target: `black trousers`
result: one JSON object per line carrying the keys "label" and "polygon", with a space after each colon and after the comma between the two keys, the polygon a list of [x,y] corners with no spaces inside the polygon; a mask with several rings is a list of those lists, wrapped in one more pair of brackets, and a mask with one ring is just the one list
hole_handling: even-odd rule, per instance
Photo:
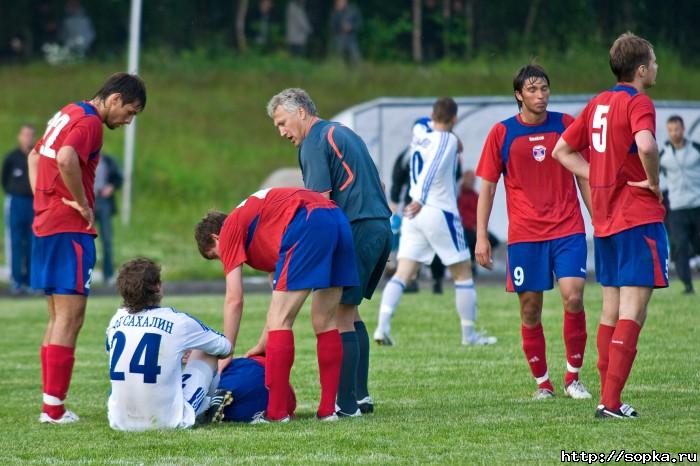
{"label": "black trousers", "polygon": [[688,289],[693,289],[689,260],[694,252],[694,245],[697,245],[700,237],[700,207],[695,208],[670,210],[668,215],[672,248],[672,257],[676,266],[676,270],[680,279]]}

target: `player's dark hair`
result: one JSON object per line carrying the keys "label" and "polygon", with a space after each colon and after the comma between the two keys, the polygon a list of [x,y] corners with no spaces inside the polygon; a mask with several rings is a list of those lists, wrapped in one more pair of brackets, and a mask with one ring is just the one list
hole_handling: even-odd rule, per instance
{"label": "player's dark hair", "polygon": [[127,309],[129,313],[136,313],[141,311],[148,307],[158,306],[162,298],[161,287],[160,266],[150,259],[143,257],[138,257],[127,262],[120,267],[116,283],[117,289],[123,301],[122,306]]}
{"label": "player's dark hair", "polygon": [[617,38],[611,47],[609,53],[609,62],[611,70],[619,82],[633,82],[637,69],[642,65],[649,65],[651,58],[652,44],[648,41],[628,31]]}
{"label": "player's dark hair", "polygon": [[[520,68],[513,77],[513,86],[514,96],[516,91],[521,93],[527,82],[536,80],[541,78],[541,79],[545,80],[548,86],[550,85],[550,79],[542,66],[534,63],[530,63]],[[522,102],[515,97],[519,110],[522,106]]]}
{"label": "player's dark hair", "polygon": [[142,112],[146,106],[146,91],[145,84],[140,77],[128,73],[120,72],[112,75],[108,79],[97,92],[94,97],[103,100],[107,99],[110,95],[117,93],[121,95],[122,104],[137,104]]}
{"label": "player's dark hair", "polygon": [[439,99],[434,103],[433,108],[432,117],[433,121],[440,123],[446,124],[451,122],[454,117],[457,113],[458,108],[456,102],[452,98],[448,97],[444,97]]}
{"label": "player's dark hair", "polygon": [[682,126],[680,127],[684,127],[684,121],[680,115],[674,114],[675,115],[671,115],[667,120],[667,124],[670,123],[678,123]]}
{"label": "player's dark hair", "polygon": [[195,227],[195,238],[200,254],[207,259],[214,259],[209,256],[209,251],[214,247],[215,243],[212,235],[218,235],[219,234],[228,215],[220,211],[210,210],[197,224]]}

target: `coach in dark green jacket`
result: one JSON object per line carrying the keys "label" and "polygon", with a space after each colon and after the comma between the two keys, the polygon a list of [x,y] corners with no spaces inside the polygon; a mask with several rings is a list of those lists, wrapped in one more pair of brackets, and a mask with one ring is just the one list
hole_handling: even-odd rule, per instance
{"label": "coach in dark green jacket", "polygon": [[337,319],[343,342],[343,359],[338,396],[339,416],[354,416],[373,411],[373,403],[367,388],[369,357],[369,336],[357,309],[363,298],[370,299],[381,277],[390,252],[392,236],[389,221],[391,214],[377,169],[363,140],[350,129],[338,123],[323,120],[318,117],[315,105],[304,89],[289,88],[272,97],[267,106],[267,110],[281,136],[286,138],[299,148],[299,160],[305,187],[322,193],[335,202],[344,212],[351,223],[361,287],[346,288],[343,293]]}

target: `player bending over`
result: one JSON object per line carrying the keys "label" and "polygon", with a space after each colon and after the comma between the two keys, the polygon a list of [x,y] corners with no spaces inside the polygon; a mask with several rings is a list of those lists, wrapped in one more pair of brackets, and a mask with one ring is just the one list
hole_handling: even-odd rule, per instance
{"label": "player bending over", "polygon": [[[265,328],[257,345],[246,354],[253,355],[266,354],[266,386],[270,390],[266,412],[253,422],[288,422],[290,418],[289,405],[289,378],[294,359],[294,338],[291,326],[308,295],[312,294],[311,317],[317,340],[317,350],[321,387],[321,398],[316,416],[323,420],[336,420],[335,407],[342,357],[342,345],[335,318],[343,286],[355,286],[359,283],[349,222],[343,213],[333,202],[316,192],[298,188],[274,188],[256,192],[228,214],[211,210],[195,227],[195,237],[200,253],[207,259],[221,259],[226,279],[226,294],[224,304],[224,332],[235,347],[243,306],[242,267],[244,263],[273,275],[273,291]],[[229,363],[227,359],[220,367]]]}
{"label": "player bending over", "polygon": [[[125,263],[120,269],[117,281],[117,289],[123,301],[123,305],[112,318],[107,329],[107,348],[109,352],[111,391],[108,402],[108,416],[110,427],[117,430],[132,431],[165,428],[185,428],[194,426],[197,416],[221,418],[220,413],[224,406],[231,401],[231,392],[222,391],[214,392],[218,358],[229,356],[232,346],[224,336],[212,330],[198,320],[173,308],[161,307],[162,289],[159,266],[149,259],[138,258]],[[183,354],[192,350],[184,370],[181,365]]]}
{"label": "player bending over", "polygon": [[394,345],[390,333],[390,321],[403,293],[406,283],[414,277],[421,263],[430,264],[436,254],[449,269],[455,285],[456,308],[461,320],[463,345],[496,343],[496,338],[483,335],[475,330],[477,303],[470,263],[470,255],[465,239],[457,205],[455,173],[457,169],[459,140],[451,131],[456,122],[457,106],[452,98],[441,98],[434,103],[432,117],[432,129],[423,126],[424,130],[419,133],[414,130],[414,138],[412,142],[411,179],[410,195],[413,200],[404,210],[406,218],[401,227],[401,237],[397,254],[398,264],[396,272],[384,288],[379,314],[379,324],[374,334],[374,340],[381,344]]}
{"label": "player bending over", "polygon": [[[625,418],[637,416],[637,412],[628,405],[622,403],[620,397],[636,356],[638,338],[647,314],[647,306],[654,288],[668,287],[668,252],[666,234],[663,222],[665,214],[659,184],[659,152],[655,137],[656,118],[654,104],[643,91],[655,84],[658,67],[653,49],[649,42],[631,33],[625,33],[614,42],[609,53],[610,66],[618,81],[616,85],[593,98],[557,142],[554,155],[562,164],[578,176],[589,179],[592,196],[596,277],[603,289],[603,305],[597,337],[598,359],[602,397],[595,417]],[[591,151],[590,164],[576,152],[588,147]]]}
{"label": "player bending over", "polygon": [[[474,255],[480,265],[490,269],[492,265],[491,248],[488,238],[488,223],[499,178],[503,174],[508,210],[507,292],[517,292],[520,304],[522,347],[532,374],[538,386],[533,399],[546,399],[554,396],[554,388],[548,373],[545,338],[541,320],[544,290],[553,289],[553,274],[557,279],[564,309],[563,331],[566,355],[565,393],[575,399],[591,398],[579,378],[587,337],[583,297],[586,272],[587,249],[583,219],[573,176],[552,158],[552,150],[558,138],[573,120],[570,115],[547,111],[550,80],[542,67],[531,64],[519,69],[513,80],[514,94],[520,113],[494,125],[486,140],[476,172],[482,179],[477,209],[477,238]],[[586,205],[590,206],[588,184],[579,179],[578,184]]]}

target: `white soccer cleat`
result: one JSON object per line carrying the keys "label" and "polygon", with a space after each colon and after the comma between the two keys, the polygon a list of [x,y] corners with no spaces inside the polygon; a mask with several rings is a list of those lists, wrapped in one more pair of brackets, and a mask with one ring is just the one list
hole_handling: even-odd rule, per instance
{"label": "white soccer cleat", "polygon": [[70,410],[66,410],[60,418],[56,419],[52,418],[46,412],[42,412],[39,418],[39,423],[46,423],[59,425],[62,424],[68,424],[76,422],[80,420],[79,416]]}
{"label": "white soccer cleat", "polygon": [[634,408],[629,405],[625,403],[622,403],[620,410],[626,418],[627,417],[631,418],[635,418],[640,417],[638,413]]}
{"label": "white soccer cleat", "polygon": [[338,415],[336,413],[332,413],[332,414],[325,416],[322,417],[317,415],[316,419],[321,422],[334,422],[339,420],[340,419]]}
{"label": "white soccer cleat", "polygon": [[534,399],[532,400],[545,400],[549,399],[554,398],[554,393],[550,390],[543,388],[538,388],[534,393],[532,398]]}
{"label": "white soccer cleat", "polygon": [[579,380],[575,380],[565,387],[565,394],[574,399],[589,399],[592,397],[583,384]]}
{"label": "white soccer cleat", "polygon": [[497,337],[487,335],[483,330],[480,332],[475,332],[468,338],[462,340],[462,345],[468,346],[472,345],[479,346],[491,345],[497,343]]}
{"label": "white soccer cleat", "polygon": [[264,410],[255,414],[250,424],[253,425],[265,424],[290,423],[290,416],[286,416],[278,420],[273,420],[266,418]]}
{"label": "white soccer cleat", "polygon": [[373,338],[376,343],[382,346],[394,346],[394,341],[388,332],[383,332],[380,328],[376,328],[378,329],[374,332]]}

